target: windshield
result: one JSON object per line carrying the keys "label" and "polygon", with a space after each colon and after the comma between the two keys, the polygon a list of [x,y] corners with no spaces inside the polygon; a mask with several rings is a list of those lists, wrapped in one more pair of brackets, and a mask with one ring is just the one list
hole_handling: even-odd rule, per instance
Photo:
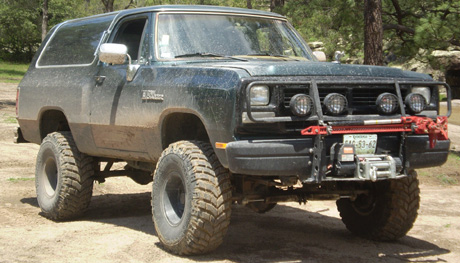
{"label": "windshield", "polygon": [[157,58],[161,60],[200,58],[228,58],[232,57],[285,59],[304,60],[310,60],[312,56],[309,49],[286,21],[260,17],[226,15],[192,14],[171,14],[165,13],[158,16],[158,25],[156,37],[156,50]]}

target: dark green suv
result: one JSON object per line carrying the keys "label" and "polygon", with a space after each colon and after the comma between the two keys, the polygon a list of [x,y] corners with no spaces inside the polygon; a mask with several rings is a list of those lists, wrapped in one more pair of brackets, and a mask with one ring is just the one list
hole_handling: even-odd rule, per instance
{"label": "dark green suv", "polygon": [[[125,175],[140,183],[147,184],[153,180],[152,209],[156,232],[164,247],[174,253],[188,255],[208,252],[221,245],[229,224],[232,204],[244,205],[258,213],[267,212],[280,202],[335,199],[345,226],[354,233],[376,240],[395,240],[405,235],[413,225],[419,205],[419,189],[415,169],[441,165],[446,161],[450,143],[447,134],[447,116],[440,116],[440,91],[445,90],[450,115],[450,88],[426,75],[389,68],[319,62],[305,42],[283,16],[263,11],[204,6],[157,6],[123,11],[68,21],[53,28],[39,49],[18,89],[18,140],[41,144],[36,166],[37,199],[44,215],[54,220],[67,220],[80,215],[89,206],[94,181],[103,181],[109,176]],[[127,162],[124,171],[110,169],[114,162]]]}

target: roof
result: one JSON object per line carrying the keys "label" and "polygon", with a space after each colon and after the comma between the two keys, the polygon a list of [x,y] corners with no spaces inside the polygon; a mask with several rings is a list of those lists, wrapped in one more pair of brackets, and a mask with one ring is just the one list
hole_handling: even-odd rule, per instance
{"label": "roof", "polygon": [[125,10],[117,11],[120,15],[124,15],[128,14],[146,12],[172,11],[200,12],[208,12],[231,13],[267,16],[281,18],[285,19],[285,17],[276,13],[266,11],[251,9],[238,8],[217,6],[199,5],[162,5],[158,6],[152,6]]}
{"label": "roof", "polygon": [[153,6],[130,9],[121,10],[108,13],[104,13],[96,15],[74,19],[63,22],[64,23],[86,20],[99,17],[110,16],[117,16],[117,17],[140,13],[151,12],[205,12],[227,13],[236,14],[251,15],[264,16],[282,19],[286,19],[285,17],[279,14],[266,11],[251,9],[238,8],[217,6],[197,5],[160,5],[158,6]]}

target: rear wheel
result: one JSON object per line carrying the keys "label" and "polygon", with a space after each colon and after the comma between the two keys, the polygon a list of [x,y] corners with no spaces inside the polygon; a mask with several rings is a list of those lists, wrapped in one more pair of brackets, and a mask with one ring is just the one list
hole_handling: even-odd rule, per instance
{"label": "rear wheel", "polygon": [[402,179],[383,181],[371,184],[372,189],[368,195],[359,195],[356,200],[352,201],[349,199],[338,199],[337,206],[343,221],[346,226],[351,232],[366,238],[383,241],[393,241],[405,236],[412,227],[416,219],[420,201],[417,175],[415,171],[411,171],[408,177]]}
{"label": "rear wheel", "polygon": [[74,142],[70,132],[54,132],[45,137],[40,146],[40,149],[37,156],[35,177],[37,198],[40,207],[44,216],[54,220],[65,220],[77,217],[83,213],[89,205],[92,195],[94,168],[93,158],[84,154],[79,152]]}
{"label": "rear wheel", "polygon": [[[254,201],[256,202],[251,202],[247,204],[246,203],[246,207],[257,213],[261,213],[259,214],[265,213],[273,209],[276,205],[276,203],[267,203],[264,201]],[[259,195],[263,197],[269,196],[271,191],[273,191],[277,189],[274,187],[269,187],[265,185],[259,184],[260,185],[255,185],[253,190],[253,194]],[[264,199],[266,198],[261,198]]]}
{"label": "rear wheel", "polygon": [[155,171],[153,180],[152,203],[152,213],[156,231],[161,242],[167,250],[180,255],[202,254],[213,250],[221,244],[226,233],[230,221],[231,207],[231,185],[228,171],[221,166],[211,146],[207,143],[191,141],[182,141],[171,144],[162,154]]}

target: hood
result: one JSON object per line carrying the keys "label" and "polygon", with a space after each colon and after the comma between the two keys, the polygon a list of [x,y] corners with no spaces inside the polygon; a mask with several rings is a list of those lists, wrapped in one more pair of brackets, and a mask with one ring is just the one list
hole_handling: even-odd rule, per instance
{"label": "hood", "polygon": [[285,62],[260,61],[250,61],[246,62],[226,62],[214,65],[217,66],[227,68],[235,68],[245,70],[251,77],[266,76],[342,76],[361,77],[396,78],[411,78],[416,79],[431,80],[431,77],[427,75],[410,71],[405,71],[395,68],[377,66],[357,65],[350,65],[334,63],[316,62],[287,61]]}

